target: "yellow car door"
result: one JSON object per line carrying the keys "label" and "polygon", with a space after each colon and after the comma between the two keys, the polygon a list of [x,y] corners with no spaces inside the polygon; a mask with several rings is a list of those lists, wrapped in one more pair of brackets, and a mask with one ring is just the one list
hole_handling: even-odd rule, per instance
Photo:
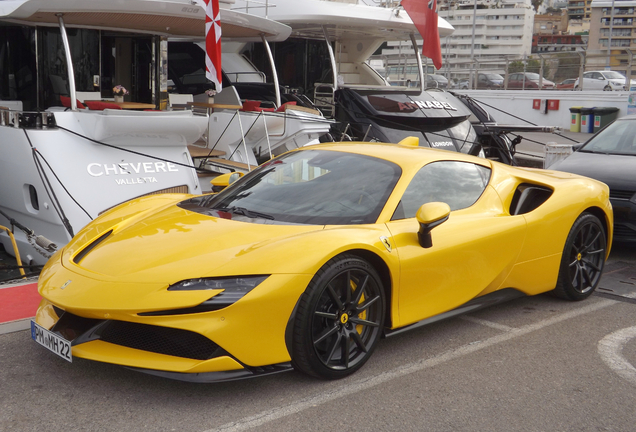
{"label": "yellow car door", "polygon": [[[400,274],[398,286],[394,287],[394,301],[398,301],[398,316],[394,317],[393,327],[401,327],[453,309],[480,295],[499,289],[502,282],[516,261],[525,239],[526,223],[523,216],[511,216],[504,210],[501,199],[494,189],[489,185],[490,168],[467,162],[439,161],[424,166],[414,177],[405,191],[392,219],[387,225],[400,260]],[[448,219],[431,231],[432,247],[422,247],[418,239],[419,224],[414,216],[421,205],[428,202],[446,202],[452,210]]]}

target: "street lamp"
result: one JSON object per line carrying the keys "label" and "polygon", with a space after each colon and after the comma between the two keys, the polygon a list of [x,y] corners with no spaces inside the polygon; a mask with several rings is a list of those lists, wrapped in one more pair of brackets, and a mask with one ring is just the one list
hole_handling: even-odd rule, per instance
{"label": "street lamp", "polygon": [[610,25],[608,41],[608,50],[605,69],[610,70],[611,47],[612,37],[613,28],[614,10],[615,0],[612,0],[611,15],[610,21]]}

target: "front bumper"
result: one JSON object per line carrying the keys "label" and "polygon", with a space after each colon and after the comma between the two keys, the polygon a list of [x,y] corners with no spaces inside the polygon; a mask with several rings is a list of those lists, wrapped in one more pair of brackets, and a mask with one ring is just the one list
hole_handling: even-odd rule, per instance
{"label": "front bumper", "polygon": [[[235,304],[216,311],[174,315],[143,316],[125,309],[116,310],[106,309],[99,311],[77,307],[67,308],[56,305],[50,299],[43,299],[36,315],[36,323],[71,341],[73,356],[107,363],[116,364],[163,376],[190,381],[210,381],[234,379],[286,370],[290,357],[285,340],[286,329],[297,301],[313,275],[296,275],[273,275]],[[81,283],[77,274],[73,283]],[[166,305],[165,310],[173,309],[173,305]]]}

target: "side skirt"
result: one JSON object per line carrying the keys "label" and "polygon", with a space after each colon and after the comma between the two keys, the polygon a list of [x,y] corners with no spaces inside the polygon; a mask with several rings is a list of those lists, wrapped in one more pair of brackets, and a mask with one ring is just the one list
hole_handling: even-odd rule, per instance
{"label": "side skirt", "polygon": [[398,334],[449,318],[475,311],[497,304],[502,303],[517,298],[526,296],[527,295],[513,288],[506,288],[471,300],[455,309],[449,311],[426,319],[408,326],[396,329],[386,329],[384,333],[384,337],[394,336]]}
{"label": "side skirt", "polygon": [[128,369],[156,376],[180,381],[200,383],[226,382],[279,373],[294,370],[290,363],[282,363],[273,365],[232,371],[227,371],[200,373],[185,373],[165,371],[148,369],[131,367],[125,367]]}

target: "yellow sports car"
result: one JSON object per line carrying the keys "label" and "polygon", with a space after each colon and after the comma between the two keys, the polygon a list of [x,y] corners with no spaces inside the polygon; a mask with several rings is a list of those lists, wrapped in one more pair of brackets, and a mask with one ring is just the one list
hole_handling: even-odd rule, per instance
{"label": "yellow sports car", "polygon": [[306,147],[283,155],[259,167],[218,194],[198,196],[175,194],[143,197],[114,208],[93,221],[49,261],[40,277],[39,291],[43,299],[31,328],[33,339],[69,361],[77,357],[122,365],[156,375],[190,381],[219,381],[295,369],[320,378],[337,379],[355,372],[368,360],[382,336],[518,296],[549,292],[571,301],[587,298],[598,284],[612,241],[612,212],[606,184],[568,173],[517,168],[458,153],[397,144],[333,143]]}

